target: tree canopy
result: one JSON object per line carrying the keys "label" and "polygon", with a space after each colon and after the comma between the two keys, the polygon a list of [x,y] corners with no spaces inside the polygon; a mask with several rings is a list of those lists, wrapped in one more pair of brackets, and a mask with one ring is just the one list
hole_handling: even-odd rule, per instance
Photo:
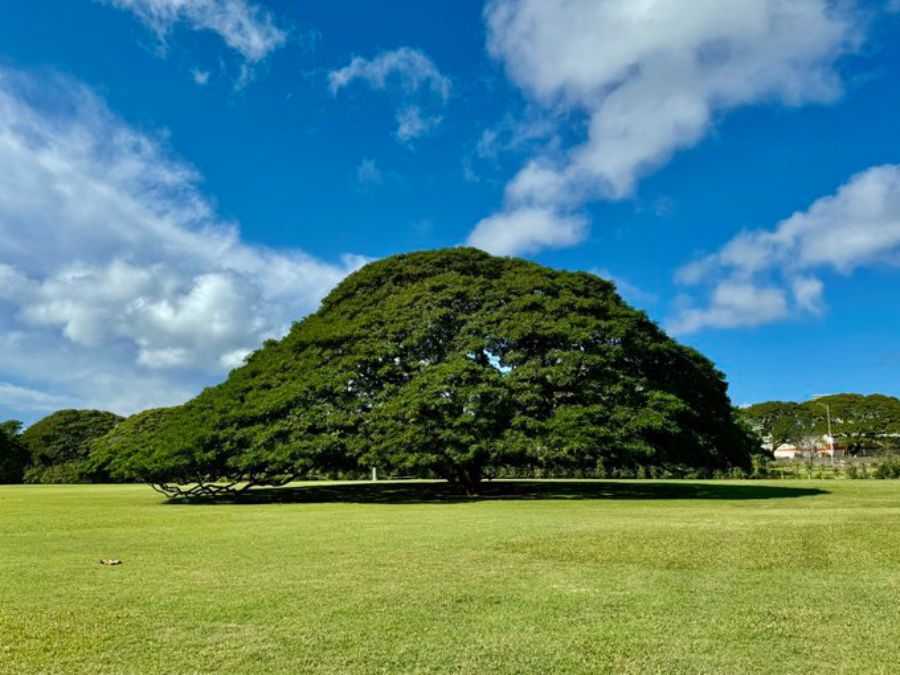
{"label": "tree canopy", "polygon": [[21,433],[21,441],[29,455],[30,463],[25,473],[25,480],[32,483],[97,481],[106,479],[104,472],[98,472],[88,459],[95,440],[107,434],[122,418],[114,413],[95,410],[61,410],[42,419]]}
{"label": "tree canopy", "polygon": [[736,423],[723,376],[703,355],[672,340],[643,313],[624,304],[611,283],[588,273],[552,270],[524,260],[494,257],[473,249],[462,248],[394,256],[368,265],[341,282],[324,300],[320,309],[295,325],[284,339],[268,342],[222,383],[180,407],[146,412],[126,421],[101,441],[98,456],[114,475],[162,485],[193,484],[198,492],[216,490],[215,484],[276,484],[299,477],[357,471],[372,465],[393,474],[443,477],[467,491],[476,491],[480,480],[506,468],[590,469],[599,466],[679,466],[721,469],[747,465],[755,441]]}
{"label": "tree canopy", "polygon": [[832,435],[839,444],[844,445],[849,453],[855,455],[866,448],[878,448],[896,444],[897,437],[900,433],[900,399],[880,394],[868,395],[844,393],[819,397],[802,403],[779,401],[771,401],[750,406],[741,410],[741,414],[762,437],[772,444],[773,450],[784,444],[799,445],[811,437],[825,435],[828,431],[828,418],[830,414]]}
{"label": "tree canopy", "polygon": [[815,427],[815,416],[808,406],[799,403],[778,401],[769,401],[745,407],[741,412],[744,417],[759,434],[764,439],[771,444],[772,451],[783,445],[788,444],[800,445],[803,438],[807,438]]}
{"label": "tree canopy", "polygon": [[815,424],[820,433],[825,433],[827,426],[825,405],[827,405],[831,416],[833,434],[846,446],[849,453],[855,455],[865,448],[874,448],[890,443],[891,435],[900,433],[900,399],[880,394],[867,395],[846,393],[820,397],[806,403],[815,419]]}

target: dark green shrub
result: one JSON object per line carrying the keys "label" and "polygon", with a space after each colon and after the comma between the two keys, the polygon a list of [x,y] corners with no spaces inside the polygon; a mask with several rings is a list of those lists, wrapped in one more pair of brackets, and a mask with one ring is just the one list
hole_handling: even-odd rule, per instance
{"label": "dark green shrub", "polygon": [[13,484],[22,482],[29,457],[27,451],[22,443],[19,433],[21,426],[21,422],[12,420],[0,423],[0,484]]}
{"label": "dark green shrub", "polygon": [[873,473],[874,477],[880,479],[895,479],[900,478],[900,456],[896,455],[887,455],[878,462]]}

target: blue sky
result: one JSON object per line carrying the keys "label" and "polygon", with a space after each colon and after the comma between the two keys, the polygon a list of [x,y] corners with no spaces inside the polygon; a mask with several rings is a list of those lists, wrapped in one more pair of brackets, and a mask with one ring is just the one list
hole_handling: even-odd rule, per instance
{"label": "blue sky", "polygon": [[705,352],[726,372],[736,404],[843,391],[899,393],[900,133],[900,2],[713,0],[528,0],[304,3],[269,0],[12,0],[0,4],[0,418],[34,419],[57,407],[103,407],[124,413],[179,402],[215,382],[264,338],[280,335],[345,275],[368,260],[404,251],[469,243],[500,254],[524,255],[544,264],[613,276],[624,296],[681,339]]}

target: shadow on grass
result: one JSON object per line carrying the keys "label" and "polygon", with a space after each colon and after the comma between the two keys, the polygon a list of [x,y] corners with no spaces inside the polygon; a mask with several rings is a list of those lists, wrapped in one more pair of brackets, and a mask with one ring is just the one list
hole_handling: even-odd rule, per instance
{"label": "shadow on grass", "polygon": [[566,481],[498,481],[484,482],[480,495],[465,496],[453,491],[447,483],[439,482],[392,481],[337,484],[329,483],[273,488],[255,488],[237,497],[173,499],[166,502],[172,504],[213,504],[326,503],[409,504],[442,503],[462,503],[491,500],[755,500],[793,498],[827,494],[824,489],[774,486],[770,485],[660,481],[627,482],[574,480]]}

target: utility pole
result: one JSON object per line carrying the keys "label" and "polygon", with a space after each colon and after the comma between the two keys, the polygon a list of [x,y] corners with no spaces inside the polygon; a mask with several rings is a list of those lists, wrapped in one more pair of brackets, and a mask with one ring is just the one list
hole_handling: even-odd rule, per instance
{"label": "utility pole", "polygon": [[826,412],[827,425],[827,429],[829,448],[831,452],[832,463],[835,464],[835,456],[834,441],[832,433],[832,429],[829,404],[817,402],[817,404],[825,408]]}

